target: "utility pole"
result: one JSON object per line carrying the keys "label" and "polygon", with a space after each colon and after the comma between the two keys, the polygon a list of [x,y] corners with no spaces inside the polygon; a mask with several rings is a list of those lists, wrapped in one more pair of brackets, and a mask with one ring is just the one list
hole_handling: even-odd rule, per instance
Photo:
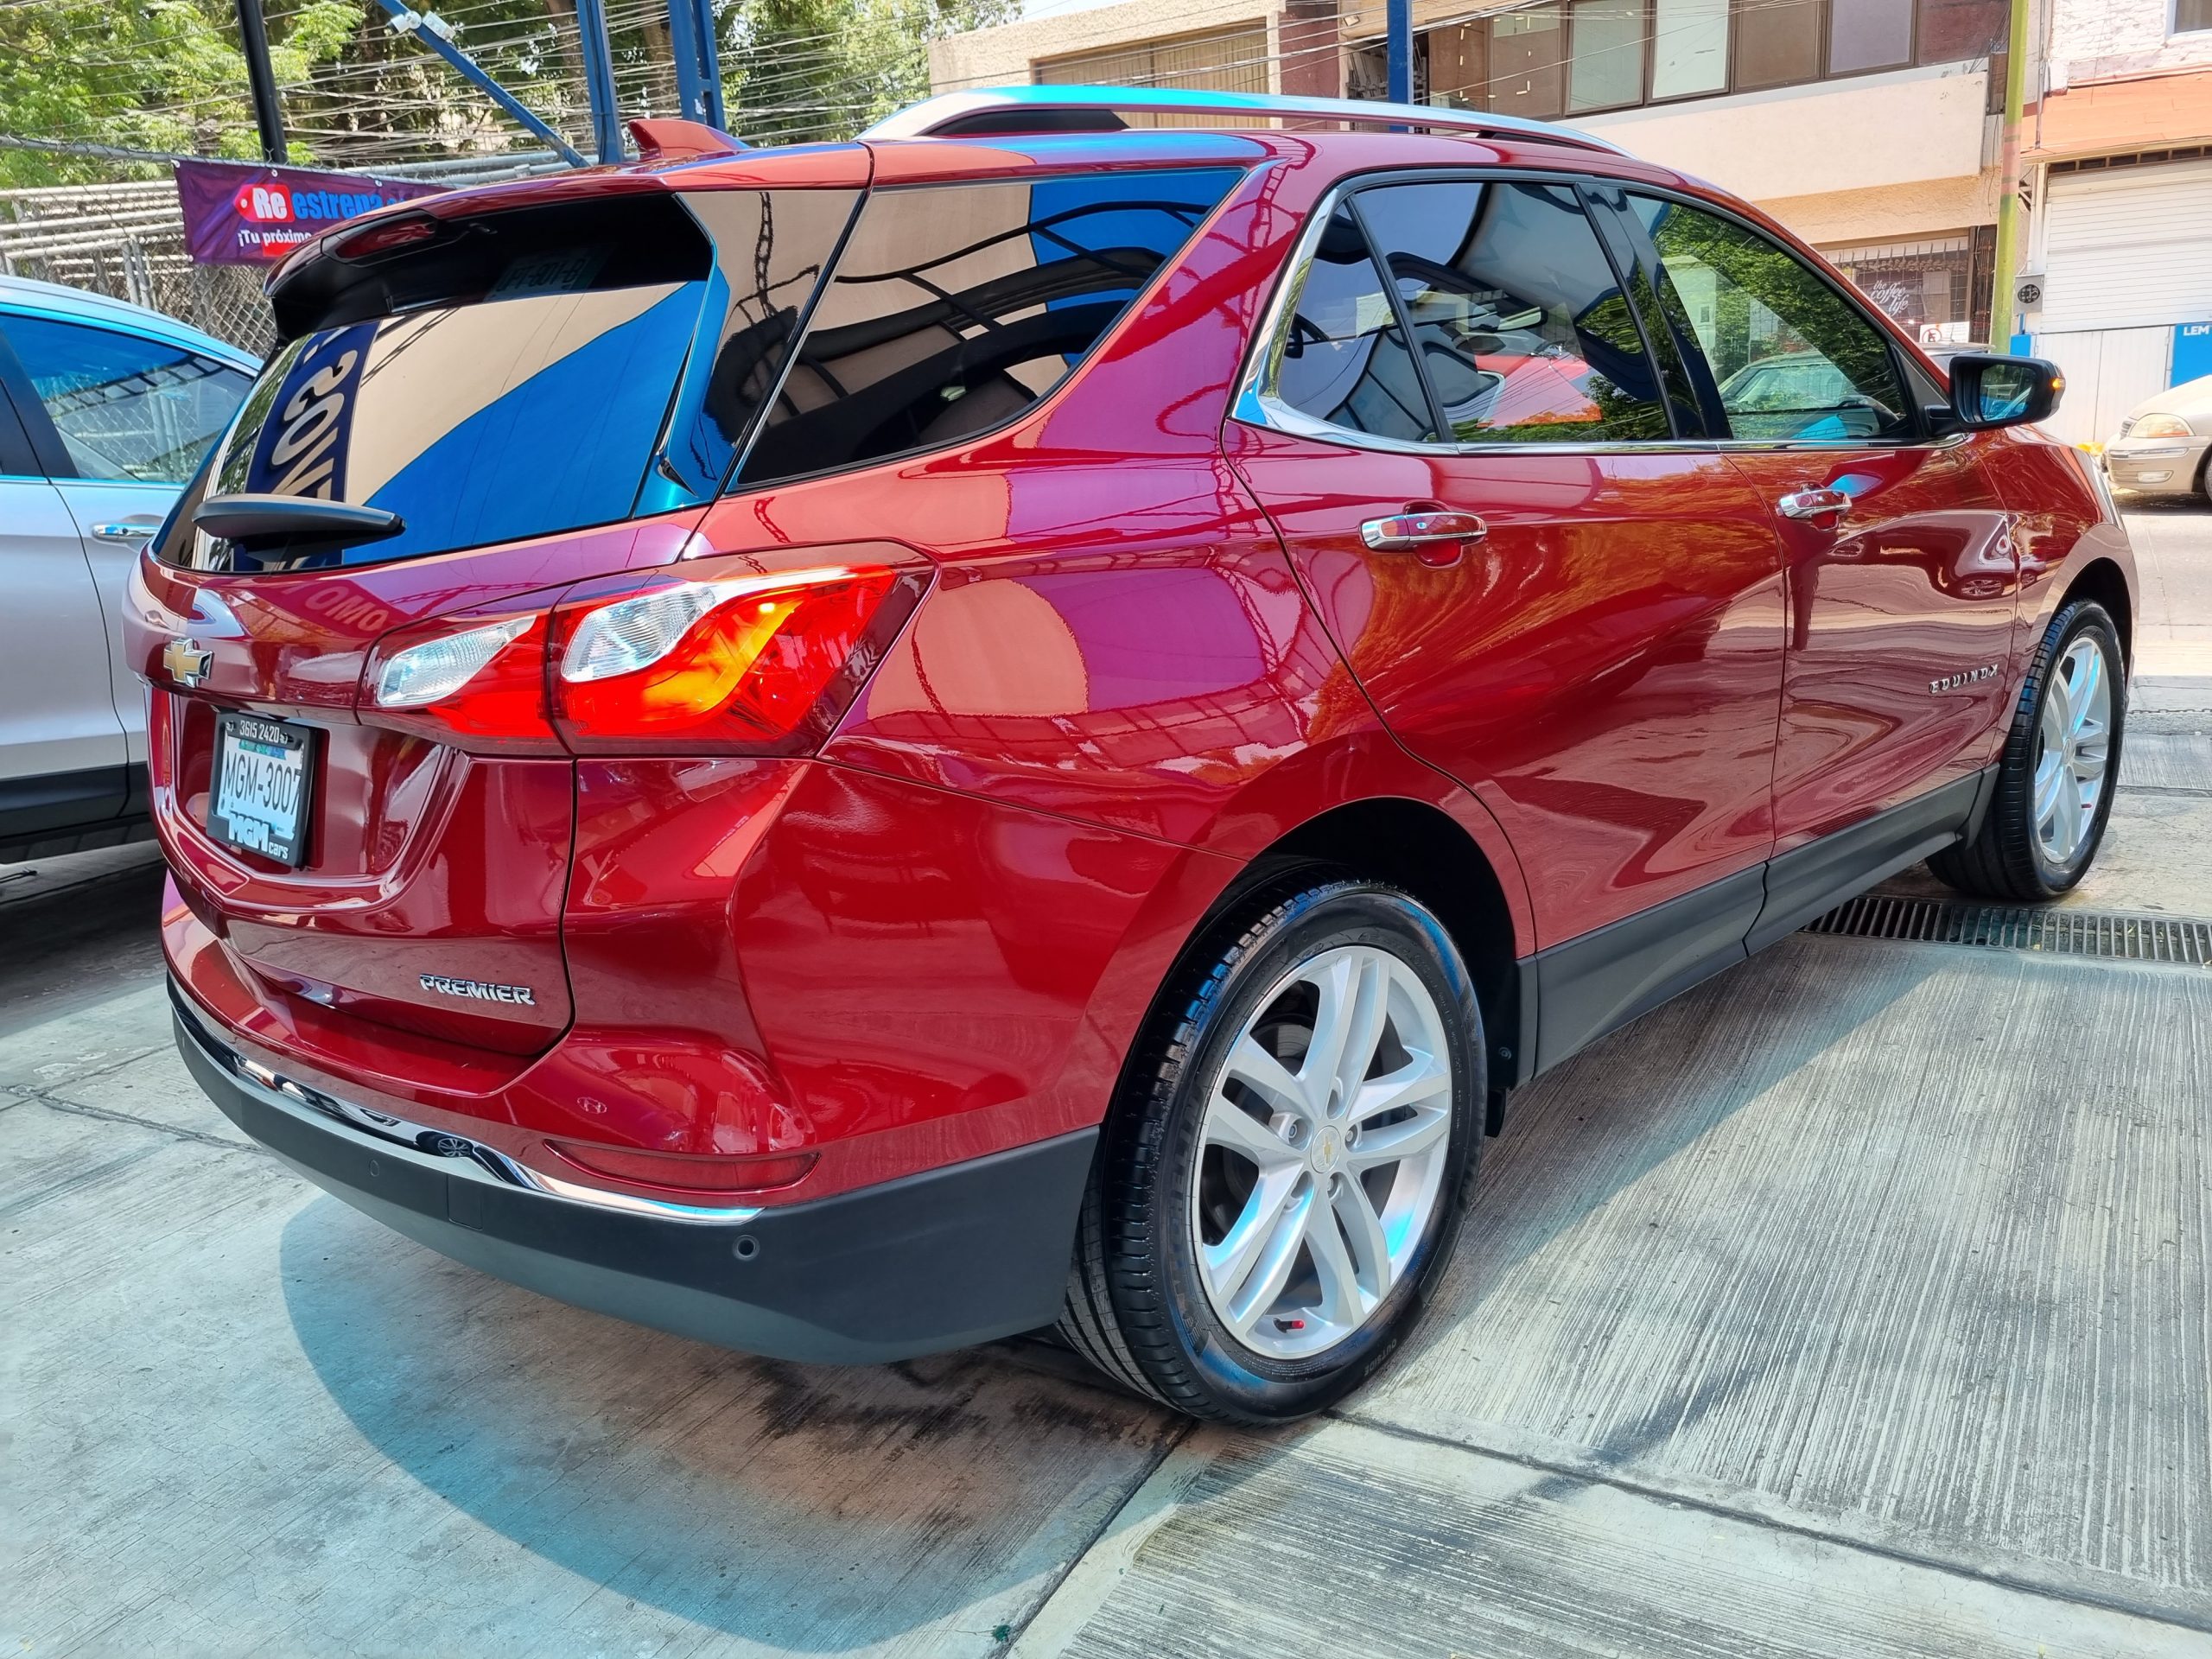
{"label": "utility pole", "polygon": [[1408,105],[1414,99],[1413,61],[1412,0],[1387,0],[1387,50],[1389,101]]}
{"label": "utility pole", "polygon": [[281,106],[269,54],[265,22],[260,0],[236,0],[236,8],[257,129],[265,161],[278,165],[287,162],[288,152]]}
{"label": "utility pole", "polygon": [[2028,70],[2033,52],[2031,23],[2031,0],[2012,0],[2001,155],[1998,227],[1993,272],[1991,347],[1999,352],[2011,350],[2010,341],[2018,332],[2014,292],[2020,260],[2021,224],[2020,206],[2022,130]]}

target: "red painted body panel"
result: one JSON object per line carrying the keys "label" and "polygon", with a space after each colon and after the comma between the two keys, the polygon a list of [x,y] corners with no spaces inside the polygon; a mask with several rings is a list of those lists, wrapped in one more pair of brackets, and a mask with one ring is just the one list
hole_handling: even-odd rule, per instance
{"label": "red painted body panel", "polygon": [[2002,674],[1936,693],[1930,683],[2007,664],[2018,582],[2005,516],[1969,441],[1924,448],[1802,451],[1732,450],[1728,459],[1768,505],[1796,490],[1837,486],[1853,498],[1847,519],[1837,529],[1773,516],[1788,555],[1789,667],[1773,777],[1778,849],[1786,851],[1880,809],[1973,772],[1992,761],[2011,702],[2011,688]]}
{"label": "red painted body panel", "polygon": [[2069,591],[2092,563],[2107,563],[2117,569],[2128,597],[2126,627],[2136,615],[2137,567],[2124,531],[2107,506],[2107,499],[2088,476],[2090,463],[2080,452],[2034,431],[2009,430],[1991,435],[1984,451],[1984,465],[2011,518],[2018,555],[2021,593],[2009,684],[2016,696],[2047,626]]}
{"label": "red painted body panel", "polygon": [[[489,188],[426,210],[465,213],[593,191],[937,181],[1141,165],[1243,164],[1251,169],[1187,250],[1064,385],[1015,423],[952,448],[757,492],[644,523],[344,571],[240,577],[146,567],[127,648],[156,686],[155,810],[175,876],[163,935],[178,981],[257,1060],[346,1098],[469,1135],[573,1181],[548,1139],[722,1157],[816,1154],[807,1174],[758,1201],[798,1203],[1095,1124],[1175,957],[1251,859],[1333,808],[1384,799],[1418,802],[1457,823],[1498,880],[1520,957],[1761,861],[1774,849],[1777,728],[1785,842],[1987,759],[1997,690],[1944,703],[1923,687],[2012,637],[2011,544],[2019,547],[2031,608],[2113,540],[2073,463],[2047,443],[2005,435],[1943,460],[1725,458],[1715,451],[1430,458],[1366,453],[1227,425],[1250,336],[1311,204],[1347,172],[1425,165],[1565,166],[1696,190],[1665,170],[1581,150],[1419,135],[1163,132],[817,147]],[[370,650],[397,627],[714,554],[782,569],[891,537],[927,564],[927,592],[817,754],[775,758],[474,756],[354,717]],[[300,871],[219,848],[202,830],[215,709],[251,708],[319,727],[321,817]],[[1358,522],[1420,502],[1479,512],[1491,536],[1454,565],[1366,552]],[[1848,537],[1820,541],[1769,513],[1782,487],[1839,477],[1847,460],[1861,501]],[[443,1007],[418,985],[426,972],[532,986],[534,1004]],[[160,652],[186,632],[214,653],[203,685],[175,688]]]}
{"label": "red painted body panel", "polygon": [[[1230,451],[1281,529],[1314,604],[1384,717],[1408,747],[1478,792],[1516,845],[1545,849],[1529,879],[1540,944],[1551,945],[1764,860],[1772,849],[1769,779],[1783,667],[1782,582],[1775,537],[1759,502],[1716,454],[1524,454],[1440,457],[1363,452],[1274,431],[1233,427]],[[1362,543],[1360,523],[1430,503],[1480,516],[1488,536],[1446,568]]]}

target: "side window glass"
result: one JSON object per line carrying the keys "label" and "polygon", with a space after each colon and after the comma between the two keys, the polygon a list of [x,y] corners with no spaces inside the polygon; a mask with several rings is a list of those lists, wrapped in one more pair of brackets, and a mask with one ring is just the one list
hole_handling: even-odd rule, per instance
{"label": "side window glass", "polygon": [[1914,420],[1887,336],[1798,257],[1745,226],[1675,201],[1632,194],[1630,201],[1662,260],[1661,308],[1701,347],[1732,435],[1738,439],[1817,442],[1892,441],[1914,436]]}
{"label": "side window glass", "polygon": [[207,448],[227,426],[250,385],[246,376],[224,364],[156,340],[40,317],[12,315],[4,321],[6,334],[81,477],[182,484],[194,472]]}
{"label": "side window glass", "polygon": [[736,477],[738,489],[951,444],[1011,420],[1057,387],[1226,194],[1239,174],[1219,168],[1072,176],[1029,182],[940,185],[880,190],[869,195],[815,308],[791,367]]}
{"label": "side window glass", "polygon": [[1463,442],[1611,442],[1665,440],[1673,431],[1633,309],[1573,190],[1560,185],[1453,181],[1380,187],[1358,193],[1357,205],[1408,313],[1420,359],[1454,440]]}
{"label": "side window glass", "polygon": [[1325,229],[1302,284],[1274,369],[1274,396],[1292,408],[1333,427],[1405,442],[1437,442],[1438,435],[1427,398],[1382,278],[1350,211],[1339,207]]}

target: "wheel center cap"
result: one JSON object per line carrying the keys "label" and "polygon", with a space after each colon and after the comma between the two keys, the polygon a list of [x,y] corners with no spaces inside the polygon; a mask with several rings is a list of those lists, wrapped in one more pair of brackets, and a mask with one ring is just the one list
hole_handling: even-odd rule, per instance
{"label": "wheel center cap", "polygon": [[1334,1169],[1341,1160],[1344,1150],[1343,1132],[1334,1125],[1325,1125],[1315,1134],[1309,1154],[1309,1163],[1313,1171],[1325,1173]]}

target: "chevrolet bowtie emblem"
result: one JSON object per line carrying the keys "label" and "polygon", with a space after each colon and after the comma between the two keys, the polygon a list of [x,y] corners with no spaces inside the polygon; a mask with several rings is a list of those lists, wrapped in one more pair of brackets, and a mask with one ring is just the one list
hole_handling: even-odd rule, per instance
{"label": "chevrolet bowtie emblem", "polygon": [[196,686],[213,666],[213,652],[188,638],[171,640],[164,648],[161,659],[165,671],[177,683],[187,687]]}

